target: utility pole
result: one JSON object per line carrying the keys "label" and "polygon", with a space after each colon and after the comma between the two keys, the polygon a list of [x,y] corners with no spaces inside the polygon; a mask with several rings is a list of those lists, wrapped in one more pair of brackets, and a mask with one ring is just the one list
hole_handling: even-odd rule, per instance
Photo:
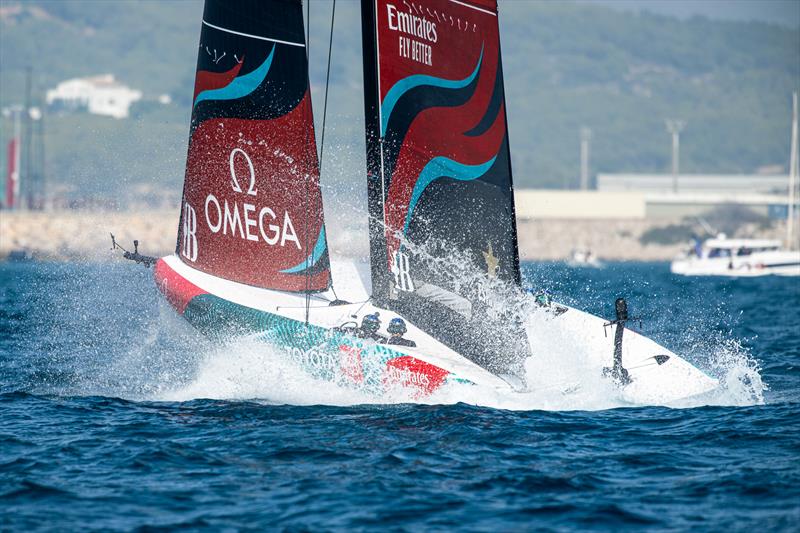
{"label": "utility pole", "polygon": [[793,92],[793,109],[791,135],[790,164],[789,173],[789,188],[787,218],[787,246],[790,250],[794,248],[793,223],[794,225],[794,211],[796,182],[798,178],[798,92]]}
{"label": "utility pole", "polygon": [[580,148],[581,168],[580,181],[580,186],[581,190],[589,190],[589,170],[590,148],[590,144],[592,136],[592,132],[590,128],[586,127],[580,127],[580,139],[581,143]]}
{"label": "utility pole", "polygon": [[25,103],[24,126],[25,139],[22,147],[24,158],[24,172],[21,185],[25,201],[20,201],[20,206],[25,205],[29,210],[34,207],[34,202],[35,186],[32,165],[32,118],[31,114],[32,104],[32,70],[30,66],[26,68],[26,92]]}
{"label": "utility pole", "polygon": [[45,134],[45,128],[44,103],[40,97],[39,104],[39,119],[37,120],[38,126],[38,149],[37,153],[38,157],[39,192],[40,196],[39,198],[40,204],[39,209],[44,210],[47,208],[47,202],[48,196],[47,192],[46,171]]}
{"label": "utility pole", "polygon": [[678,193],[679,158],[680,142],[679,137],[686,124],[686,121],[674,119],[666,119],[665,122],[667,130],[672,136],[672,185],[673,193]]}

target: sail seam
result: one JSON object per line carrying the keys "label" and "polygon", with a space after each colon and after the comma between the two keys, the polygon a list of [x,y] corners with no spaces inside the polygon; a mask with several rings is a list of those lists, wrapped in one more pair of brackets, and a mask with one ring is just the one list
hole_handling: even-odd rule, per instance
{"label": "sail seam", "polygon": [[203,24],[214,29],[233,34],[260,40],[268,41],[276,43],[283,44],[305,48],[305,44],[275,39],[257,35],[249,34],[214,25],[202,19]]}

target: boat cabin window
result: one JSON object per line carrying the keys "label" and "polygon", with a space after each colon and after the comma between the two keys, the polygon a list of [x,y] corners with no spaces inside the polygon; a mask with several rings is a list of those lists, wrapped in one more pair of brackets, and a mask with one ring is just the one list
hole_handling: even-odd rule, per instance
{"label": "boat cabin window", "polygon": [[713,248],[709,251],[708,258],[726,257],[730,257],[731,254],[731,250],[724,248]]}
{"label": "boat cabin window", "polygon": [[739,248],[736,252],[736,256],[748,256],[757,253],[770,252],[774,251],[779,250],[780,246],[762,246],[760,247],[743,247]]}

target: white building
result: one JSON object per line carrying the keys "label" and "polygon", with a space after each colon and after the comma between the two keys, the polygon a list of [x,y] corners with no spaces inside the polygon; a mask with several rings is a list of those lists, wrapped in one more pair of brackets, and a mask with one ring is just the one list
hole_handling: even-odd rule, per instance
{"label": "white building", "polygon": [[[675,219],[701,216],[721,206],[738,205],[761,215],[775,219],[785,219],[787,210],[789,178],[785,175],[719,175],[683,174],[678,176],[678,192],[673,192],[673,178],[671,174],[597,174],[597,190],[567,190],[515,189],[516,214],[521,219]],[[796,204],[796,209],[800,209],[800,204]]]}
{"label": "white building", "polygon": [[674,189],[676,185],[678,194],[713,194],[726,195],[749,194],[770,194],[787,195],[789,183],[789,175],[763,175],[759,174],[745,175],[741,174],[733,175],[709,174],[679,174],[675,183],[671,174],[640,174],[624,173],[618,174],[598,173],[597,178],[597,190],[607,192],[638,191],[653,194],[662,194],[666,195],[675,194]]}
{"label": "white building", "polygon": [[675,183],[671,174],[597,174],[597,191],[601,193],[638,193],[643,195],[646,206],[646,213],[648,218],[700,216],[722,205],[739,205],[759,214],[776,218],[784,218],[788,201],[789,179],[788,175],[730,175],[708,174],[679,174]]}
{"label": "white building", "polygon": [[86,109],[89,113],[113,117],[119,119],[128,117],[130,105],[142,98],[142,92],[128,87],[116,81],[112,73],[91,77],[70,79],[59,83],[55,89],[47,90],[46,99],[48,105],[62,106],[71,109]]}

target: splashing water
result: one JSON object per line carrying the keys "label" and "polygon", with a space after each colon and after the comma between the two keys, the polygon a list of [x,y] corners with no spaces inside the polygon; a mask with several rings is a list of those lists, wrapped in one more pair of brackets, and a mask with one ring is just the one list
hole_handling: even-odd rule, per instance
{"label": "splashing water", "polygon": [[769,389],[762,379],[760,365],[739,340],[731,339],[726,339],[721,341],[704,361],[708,373],[718,379],[721,386],[715,394],[707,399],[707,405],[734,406],[760,405],[765,403],[764,392]]}
{"label": "splashing water", "polygon": [[[548,349],[525,361],[528,392],[511,393],[474,385],[450,383],[429,396],[420,398],[413,389],[394,389],[380,395],[369,394],[343,385],[314,378],[293,362],[287,351],[252,339],[239,339],[224,346],[209,349],[198,361],[197,369],[191,383],[175,389],[161,391],[150,399],[177,401],[205,398],[232,400],[259,400],[269,403],[300,405],[335,405],[415,403],[432,404],[465,403],[478,406],[515,410],[599,410],[631,405],[612,382],[602,377],[580,343],[574,342],[568,335],[553,331],[554,324],[539,320],[544,311],[536,310],[530,319],[529,334],[539,338],[546,334],[562,340],[548,344]],[[729,341],[698,362],[702,369],[720,381],[720,387],[710,394],[676,403],[672,407],[696,407],[704,405],[751,405],[764,403],[763,392],[765,388],[756,362],[738,342]]]}
{"label": "splashing water", "polygon": [[[395,528],[428,529],[468,523],[479,529],[512,529],[525,522],[553,528],[598,526],[660,529],[739,528],[754,521],[771,530],[791,530],[796,523],[799,472],[796,449],[800,354],[794,329],[800,297],[795,286],[782,279],[726,285],[715,280],[675,280],[664,265],[611,265],[602,271],[573,272],[553,264],[525,264],[527,284],[550,289],[555,299],[607,317],[612,299],[624,294],[652,337],[722,381],[720,392],[693,405],[749,405],[765,401],[764,407],[707,407],[681,410],[658,408],[594,410],[627,405],[616,389],[600,377],[580,344],[569,337],[538,350],[525,366],[532,392],[510,396],[468,385],[452,385],[422,400],[403,390],[376,397],[310,378],[279,350],[246,339],[219,345],[207,341],[161,299],[147,269],[105,265],[0,265],[0,392],[6,515],[17,530],[54,519],[65,529],[78,529],[90,523],[100,528],[248,527],[265,521],[296,529],[381,527],[389,520]],[[529,327],[547,331],[554,325],[533,311]]]}
{"label": "splashing water", "polygon": [[[539,318],[543,315],[530,294],[517,293],[492,300],[497,308],[512,306],[529,317],[529,330],[537,337],[558,338],[525,362],[525,370],[530,392],[509,395],[470,385],[450,384],[427,398],[417,398],[413,391],[392,391],[380,396],[370,396],[350,388],[311,378],[280,349],[250,340],[233,341],[221,347],[205,340],[169,308],[158,296],[147,271],[120,267],[109,267],[24,265],[16,275],[35,278],[18,286],[19,298],[15,301],[25,326],[6,341],[16,343],[17,357],[14,363],[25,369],[24,375],[3,387],[52,394],[113,396],[137,400],[181,401],[199,398],[234,400],[260,400],[271,403],[301,405],[317,404],[336,405],[405,403],[451,404],[459,402],[482,406],[519,410],[599,410],[628,405],[617,389],[590,364],[582,346],[567,335],[553,333],[554,324]],[[762,370],[747,346],[717,326],[715,335],[708,334],[723,317],[716,313],[701,319],[699,310],[692,318],[693,329],[673,328],[677,322],[662,321],[653,335],[721,383],[713,394],[674,407],[694,407],[702,405],[750,405],[764,403],[766,387],[761,376]],[[557,284],[568,301],[584,292],[581,280],[561,275]],[[668,293],[670,280],[656,273],[649,284],[658,283]],[[547,286],[548,280],[534,272],[526,277]],[[602,315],[597,301],[588,300],[589,310]],[[601,275],[608,279],[621,274],[609,268]],[[631,301],[649,301],[635,293]]]}

